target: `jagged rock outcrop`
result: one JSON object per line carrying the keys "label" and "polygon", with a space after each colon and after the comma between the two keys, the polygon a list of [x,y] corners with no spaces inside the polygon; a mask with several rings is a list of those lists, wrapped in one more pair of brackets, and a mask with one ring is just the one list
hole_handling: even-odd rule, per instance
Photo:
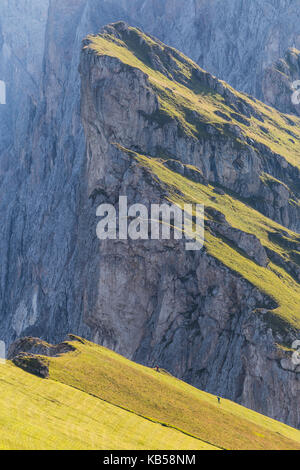
{"label": "jagged rock outcrop", "polygon": [[285,113],[300,115],[300,51],[294,48],[288,50],[283,58],[279,59],[276,63],[265,70],[262,85],[263,97],[263,101]]}
{"label": "jagged rock outcrop", "polygon": [[34,354],[25,353],[21,353],[12,359],[13,363],[18,367],[29,373],[45,379],[49,377],[49,369],[48,364],[46,360]]}
{"label": "jagged rock outcrop", "polygon": [[83,342],[83,340],[76,336],[69,334],[68,337],[68,341],[65,341],[56,345],[50,344],[38,338],[29,337],[21,338],[13,343],[11,345],[8,351],[7,359],[12,361],[16,366],[28,372],[41,378],[49,378],[49,364],[46,357],[57,357],[64,354],[75,351],[76,349],[69,341],[76,341]]}
{"label": "jagged rock outcrop", "polygon": [[65,342],[61,343],[57,345],[53,345],[45,342],[38,338],[28,337],[24,337],[26,338],[21,338],[12,344],[8,350],[7,359],[13,359],[21,354],[21,353],[54,357],[75,350],[69,343]]}
{"label": "jagged rock outcrop", "polygon": [[[286,333],[283,325],[273,331],[269,323],[268,311],[275,307],[272,300],[209,255],[205,251],[189,254],[185,251],[184,244],[172,241],[96,241],[81,254],[89,261],[83,274],[85,280],[87,271],[97,282],[96,286],[84,282],[84,317],[93,332],[93,340],[148,365],[159,364],[175,375],[205,390],[229,398],[295,426],[299,425],[298,405],[299,393],[299,369],[288,371],[282,368],[280,360],[285,359],[292,368],[291,352],[278,349],[275,344],[283,341],[290,345],[297,336],[292,330]],[[128,194],[128,203],[147,201],[162,202],[160,188],[155,186],[155,181],[126,155],[114,149],[106,149],[110,167],[104,167],[101,182],[102,191],[85,209],[90,218],[82,223],[86,234],[95,229],[93,215],[98,204],[104,202],[116,203],[119,194]],[[97,149],[101,146],[99,138],[90,146],[90,157],[102,165]],[[88,126],[88,132],[93,133],[93,128]]]}

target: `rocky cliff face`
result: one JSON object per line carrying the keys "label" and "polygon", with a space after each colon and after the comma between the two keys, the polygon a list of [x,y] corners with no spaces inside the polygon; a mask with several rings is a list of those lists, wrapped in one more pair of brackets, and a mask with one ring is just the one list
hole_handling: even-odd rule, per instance
{"label": "rocky cliff face", "polygon": [[[299,47],[298,1],[232,1],[225,12],[221,1],[189,1],[182,13],[182,2],[78,0],[31,2],[2,0],[0,7],[0,47],[1,73],[8,86],[8,105],[0,108],[0,153],[1,219],[6,221],[1,227],[0,250],[1,255],[0,324],[1,338],[8,343],[24,335],[40,336],[48,341],[59,342],[70,331],[103,343],[143,362],[159,361],[175,373],[206,389],[227,395],[274,417],[299,426],[299,417],[296,407],[299,392],[297,374],[289,362],[290,352],[276,349],[275,342],[289,345],[297,336],[297,315],[300,307],[293,293],[285,293],[290,302],[286,309],[294,327],[269,328],[268,312],[281,303],[250,276],[243,275],[229,262],[208,251],[188,256],[182,244],[115,244],[107,242],[100,246],[95,233],[95,209],[97,204],[110,198],[114,203],[121,189],[130,196],[129,200],[161,200],[169,195],[168,181],[156,187],[153,175],[122,150],[111,145],[113,140],[128,149],[150,156],[165,157],[164,168],[173,168],[172,178],[184,176],[214,190],[207,205],[220,212],[220,203],[241,199],[273,220],[263,219],[264,241],[257,241],[246,224],[241,227],[230,210],[227,224],[208,214],[210,231],[219,243],[227,242],[256,262],[257,267],[269,271],[277,291],[289,284],[296,293],[295,281],[299,280],[297,235],[284,228],[299,231],[299,213],[298,120],[281,116],[273,126],[268,109],[235,92],[206,73],[197,70],[196,79],[221,98],[211,117],[211,101],[202,101],[202,109],[185,109],[184,102],[178,107],[180,121],[161,112],[163,95],[149,85],[145,72],[128,70],[116,59],[100,59],[91,50],[82,56],[82,114],[87,140],[84,136],[80,113],[80,82],[78,67],[82,38],[109,22],[124,19],[141,26],[190,55],[203,66],[240,89],[262,96],[261,81],[264,68],[291,46]],[[172,81],[184,84],[185,77],[175,74],[176,64],[169,53],[170,64],[156,64]],[[286,355],[289,371],[282,369],[280,360]],[[249,220],[257,220],[253,213],[247,213]],[[252,314],[262,308],[263,313],[257,317]],[[274,226],[272,220],[282,224],[280,228]],[[286,280],[277,287],[280,277]],[[272,266],[266,267],[268,257]]]}
{"label": "rocky cliff face", "polygon": [[[78,72],[78,64],[82,39],[90,31],[98,28],[107,19],[105,9],[100,10],[95,26],[90,3],[82,0],[71,0],[63,3],[52,0],[49,4],[37,2],[35,8],[33,2],[1,2],[1,9],[9,31],[2,27],[2,51],[5,61],[7,76],[3,77],[7,83],[8,95],[7,105],[0,110],[8,115],[11,122],[4,151],[1,155],[2,174],[1,179],[1,218],[7,221],[1,227],[1,337],[8,343],[30,329],[33,333],[50,339],[60,337],[80,324],[79,314],[80,304],[75,298],[76,286],[72,295],[70,290],[74,280],[72,258],[77,231],[76,227],[79,209],[81,171],[84,160],[85,143],[80,118],[80,82]],[[78,316],[74,304],[71,308],[69,318],[66,312],[67,303],[78,303]],[[23,28],[23,37],[17,34],[21,24]],[[26,44],[26,56],[23,50],[19,44]],[[7,21],[12,15],[14,19],[13,24]],[[13,86],[17,92],[15,96]]]}
{"label": "rocky cliff face", "polygon": [[[87,142],[85,207],[81,214],[79,233],[81,244],[80,254],[86,263],[82,275],[84,320],[89,326],[92,339],[145,364],[159,363],[176,375],[210,392],[223,395],[278,419],[299,426],[297,403],[299,396],[299,370],[290,360],[291,352],[277,344],[290,345],[297,336],[298,326],[277,315],[282,299],[277,299],[249,281],[250,277],[239,272],[239,254],[251,259],[253,270],[273,270],[272,261],[277,255],[275,245],[270,251],[265,242],[258,238],[254,226],[252,234],[229,224],[224,215],[225,197],[245,198],[267,190],[274,196],[279,183],[272,174],[279,171],[283,178],[297,174],[297,165],[291,165],[282,157],[252,139],[250,147],[235,144],[248,141],[241,120],[227,131],[227,106],[244,120],[257,120],[260,125],[268,126],[266,110],[260,115],[260,105],[238,94],[157,41],[152,48],[143,34],[121,23],[103,30],[102,38],[92,38],[85,43],[80,66],[82,81],[82,116]],[[120,194],[128,196],[128,205],[141,202],[145,204],[167,202],[177,190],[185,202],[193,193],[198,202],[203,202],[203,192],[213,187],[206,211],[207,240],[203,251],[190,253],[185,251],[184,243],[176,240],[164,241],[99,241],[95,236],[88,244],[84,242],[96,228],[95,214],[97,206],[105,201],[117,205]],[[212,93],[216,104],[219,99],[226,108],[209,110],[223,122],[206,124],[201,108],[193,110],[193,121],[186,108],[193,105],[189,96],[185,102],[185,123],[180,118],[180,92],[177,83],[196,93],[197,100],[204,93],[207,107]],[[156,72],[163,74],[170,83],[170,94],[177,103],[177,116],[167,115],[166,95],[167,85],[161,90],[155,83]],[[222,257],[229,245],[235,250],[233,265]],[[148,65],[146,74],[141,61],[131,67],[127,53],[132,53],[132,61],[142,57]],[[123,45],[117,53],[108,47],[115,42]],[[221,255],[214,249],[221,239],[224,243]],[[201,130],[194,135],[189,132],[188,123]],[[285,282],[276,284],[276,289],[284,289]],[[272,239],[283,236],[280,228]],[[291,223],[295,224],[298,217],[291,214]],[[269,213],[265,206],[258,204],[262,212]],[[291,260],[291,266],[298,272],[297,264]],[[217,196],[221,203],[213,208]],[[298,235],[294,235],[298,250]],[[176,58],[178,68],[172,67]],[[293,307],[295,319],[299,316]],[[298,296],[294,305],[297,310]]]}
{"label": "rocky cliff face", "polygon": [[[282,116],[247,97],[233,92],[230,88],[201,69],[191,66],[191,79],[189,83],[172,56],[174,51],[165,49],[165,58],[161,58],[158,52],[148,51],[146,40],[134,38],[134,33],[123,31],[130,41],[140,41],[138,58],[144,54],[146,59],[157,72],[166,74],[168,78],[165,91],[159,90],[156,96],[148,90],[149,86],[145,83],[143,96],[136,98],[130,90],[130,84],[121,86],[123,69],[117,62],[115,66],[115,76],[111,81],[105,79],[110,73],[111,64],[107,65],[103,59],[101,74],[90,72],[90,65],[83,60],[82,69],[82,93],[86,95],[88,88],[87,79],[91,79],[99,94],[104,88],[107,97],[103,99],[102,115],[114,139],[131,148],[135,143],[145,153],[156,156],[158,148],[164,154],[180,160],[184,163],[196,165],[206,179],[233,191],[249,203],[269,217],[294,230],[299,232],[299,191],[297,187],[299,179],[299,121]],[[189,88],[193,86],[200,88],[199,96],[209,88],[215,96],[215,102],[208,98],[204,105],[209,109],[201,107],[201,100],[192,103],[190,108],[179,100],[173,110],[169,110],[177,96],[171,82],[175,80]],[[159,125],[168,119],[172,121],[169,126]],[[140,114],[145,117],[138,122],[139,128],[135,117]],[[100,99],[95,94],[88,99],[95,101]],[[135,87],[139,74],[131,86]],[[123,137],[125,125],[126,129],[125,141]],[[111,98],[111,89],[115,90]],[[97,171],[93,169],[95,176]]]}
{"label": "rocky cliff face", "polygon": [[39,86],[44,55],[44,36],[49,4],[47,0],[41,2],[34,0],[29,2],[25,0],[2,0],[0,6],[0,80],[5,81],[7,89],[7,106],[0,105],[0,130],[1,176],[10,167],[17,166],[17,159],[12,152],[8,155],[8,149],[14,145],[17,150],[21,150],[23,141],[28,137],[28,127],[23,127],[23,119],[28,126],[34,115],[39,97]]}
{"label": "rocky cliff face", "polygon": [[54,341],[62,340],[67,331],[82,331],[83,336],[89,334],[81,320],[80,270],[74,277],[79,262],[74,257],[78,220],[81,204],[81,174],[85,160],[85,143],[80,116],[80,81],[78,66],[82,40],[87,33],[99,31],[102,25],[121,16],[128,17],[116,2],[99,2],[95,0],[68,0],[62,3],[55,0],[41,1],[1,1],[0,10],[0,41],[1,79],[7,84],[7,106],[0,105],[0,167],[1,171],[0,180],[1,195],[0,208],[1,219],[7,222],[1,226],[0,249],[2,262],[0,269],[0,307],[1,313],[0,324],[1,338],[8,344],[26,332]]}
{"label": "rocky cliff face", "polygon": [[[96,32],[106,23],[121,19],[140,24],[172,45],[178,46],[211,71],[228,80],[239,88],[254,91],[262,69],[288,47],[298,44],[298,22],[294,20],[297,2],[269,2],[253,1],[246,5],[241,0],[230,3],[230,8],[221,8],[221,1],[198,2],[190,0],[183,12],[178,2],[94,0],[67,0],[62,4],[54,0],[41,2],[3,1],[0,6],[0,41],[1,79],[6,81],[8,93],[6,106],[0,106],[1,158],[1,196],[0,207],[1,219],[7,222],[1,226],[0,248],[2,261],[0,298],[1,310],[1,337],[9,343],[24,333],[40,335],[51,341],[60,341],[65,333],[83,328],[82,334],[88,334],[81,324],[80,280],[73,276],[79,263],[74,256],[78,216],[81,209],[81,173],[85,164],[85,143],[79,113],[80,86],[78,71],[79,54],[82,39],[87,33]],[[279,165],[278,178],[260,186],[261,204],[265,205],[264,212],[294,228],[297,220],[294,204],[287,201],[294,199],[290,185],[283,181]],[[249,25],[247,40],[241,37],[244,27],[238,28],[236,24]],[[274,45],[274,24],[278,29],[276,36],[283,38]],[[248,68],[250,53],[253,64]],[[239,11],[239,24],[235,19]],[[269,185],[277,189],[270,192]],[[258,68],[253,67],[254,57]],[[220,168],[211,171],[220,173]]]}
{"label": "rocky cliff face", "polygon": [[300,115],[300,51],[294,48],[288,50],[283,58],[279,59],[276,63],[266,69],[264,73],[263,82],[263,97],[265,102],[285,113]]}

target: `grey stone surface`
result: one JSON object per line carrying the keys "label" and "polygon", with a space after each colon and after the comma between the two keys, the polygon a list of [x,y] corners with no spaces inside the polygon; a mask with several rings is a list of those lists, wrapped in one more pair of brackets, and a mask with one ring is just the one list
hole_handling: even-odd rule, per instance
{"label": "grey stone surface", "polygon": [[[285,113],[300,115],[300,51],[297,49],[288,49],[283,58],[280,59],[265,69],[262,82],[263,100],[268,104],[276,108]],[[290,139],[294,139],[292,135]]]}
{"label": "grey stone surface", "polygon": [[75,350],[75,348],[70,344],[66,342],[61,343],[57,345],[52,345],[43,341],[38,338],[29,337],[25,337],[18,340],[13,343],[8,350],[7,359],[12,360],[16,357],[23,353],[28,354],[41,355],[51,357],[56,357],[62,354],[66,354],[67,353]]}
{"label": "grey stone surface", "polygon": [[31,374],[35,375],[46,380],[49,376],[49,372],[48,361],[33,354],[25,353],[21,353],[11,360],[16,366]]}

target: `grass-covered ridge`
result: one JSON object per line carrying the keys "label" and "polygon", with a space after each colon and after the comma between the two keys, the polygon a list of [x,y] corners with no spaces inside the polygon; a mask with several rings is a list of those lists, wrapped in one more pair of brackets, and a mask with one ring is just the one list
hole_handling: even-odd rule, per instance
{"label": "grass-covered ridge", "polygon": [[[251,145],[251,141],[264,145],[274,152],[281,155],[290,163],[296,167],[300,168],[300,119],[294,116],[287,116],[252,98],[236,91],[224,82],[217,80],[202,70],[192,61],[179,52],[148,36],[138,29],[125,26],[122,22],[106,27],[104,32],[97,36],[88,36],[89,43],[86,47],[101,56],[109,56],[119,59],[124,65],[140,69],[148,75],[150,84],[156,91],[160,104],[160,115],[147,116],[160,125],[169,118],[176,119],[180,125],[184,133],[193,138],[199,138],[204,135],[208,136],[211,130],[221,137],[230,133],[231,137],[236,140],[237,145],[244,146]],[[232,134],[232,125],[239,126],[243,136],[242,140],[238,135]],[[211,86],[204,85],[209,82]]]}
{"label": "grass-covered ridge", "polygon": [[[230,225],[247,233],[255,235],[264,247],[268,248],[280,256],[283,260],[297,262],[295,258],[296,247],[299,248],[300,236],[275,222],[235,197],[224,189],[221,195],[212,184],[206,185],[194,182],[167,168],[164,164],[164,160],[143,155],[119,147],[121,151],[124,151],[137,161],[168,189],[170,201],[181,206],[185,203],[199,203],[217,210],[223,214]],[[209,253],[231,269],[239,274],[274,300],[278,307],[272,311],[272,315],[277,316],[290,325],[298,329],[300,328],[300,285],[283,267],[270,261],[267,267],[262,267],[227,243],[223,239],[219,238],[206,229],[205,234],[205,247]]]}
{"label": "grass-covered ridge", "polygon": [[218,404],[217,397],[198,390],[163,371],[159,372],[130,361],[110,350],[81,339],[69,342],[73,346],[72,351],[49,359],[49,379],[40,379],[19,369],[9,362],[0,366],[0,449],[198,449],[300,449],[300,432],[292,428],[224,399]]}

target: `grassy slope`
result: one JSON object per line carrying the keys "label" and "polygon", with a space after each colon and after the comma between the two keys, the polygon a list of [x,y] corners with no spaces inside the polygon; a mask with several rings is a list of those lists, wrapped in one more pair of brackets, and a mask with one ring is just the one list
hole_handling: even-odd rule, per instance
{"label": "grassy slope", "polygon": [[222,400],[221,405],[217,403],[216,397],[198,390],[164,372],[159,373],[141,365],[134,363],[107,349],[85,341],[84,344],[79,342],[71,342],[77,350],[60,357],[50,359],[50,379],[66,384],[80,390],[138,414],[169,425],[197,437],[218,447],[229,449],[272,449],[295,448],[300,449],[300,432],[283,424],[270,419],[227,400]]}
{"label": "grassy slope", "polygon": [[191,449],[195,450],[232,449],[300,449],[300,431],[273,420],[227,400],[222,399],[219,405],[215,396],[202,392],[162,371],[159,373],[151,369],[132,362],[109,350],[84,340],[70,342],[76,350],[50,360],[50,379],[42,379],[27,373],[8,362],[0,367],[0,449]]}
{"label": "grassy slope", "polygon": [[[224,82],[219,81],[241,102],[253,109],[253,115],[245,120],[247,124],[240,122],[237,115],[220,94],[204,87],[201,81],[195,77],[195,69],[205,73],[199,66],[182,54],[158,41],[156,42],[136,28],[129,28],[129,33],[121,34],[121,40],[108,33],[97,36],[88,36],[90,43],[87,47],[98,54],[117,58],[127,65],[133,67],[138,68],[148,75],[151,86],[155,88],[159,98],[162,112],[167,116],[174,117],[181,123],[183,131],[196,138],[203,132],[203,124],[209,124],[222,134],[228,132],[228,120],[241,128],[244,134],[255,141],[265,145],[274,152],[280,154],[291,164],[300,168],[300,118],[291,115],[287,116],[257,100],[235,90]],[[154,51],[157,58],[164,68],[163,73],[153,68],[151,64],[151,55]],[[216,110],[226,115],[227,119],[215,114]],[[200,118],[192,117],[191,112],[196,112]]]}
{"label": "grassy slope", "polygon": [[74,388],[52,380],[43,380],[25,372],[8,362],[6,365],[0,365],[0,450],[36,450],[40,449],[59,450],[70,449],[74,450],[87,449],[103,450],[126,449],[215,449],[208,444],[169,427],[165,427],[128,412]]}

